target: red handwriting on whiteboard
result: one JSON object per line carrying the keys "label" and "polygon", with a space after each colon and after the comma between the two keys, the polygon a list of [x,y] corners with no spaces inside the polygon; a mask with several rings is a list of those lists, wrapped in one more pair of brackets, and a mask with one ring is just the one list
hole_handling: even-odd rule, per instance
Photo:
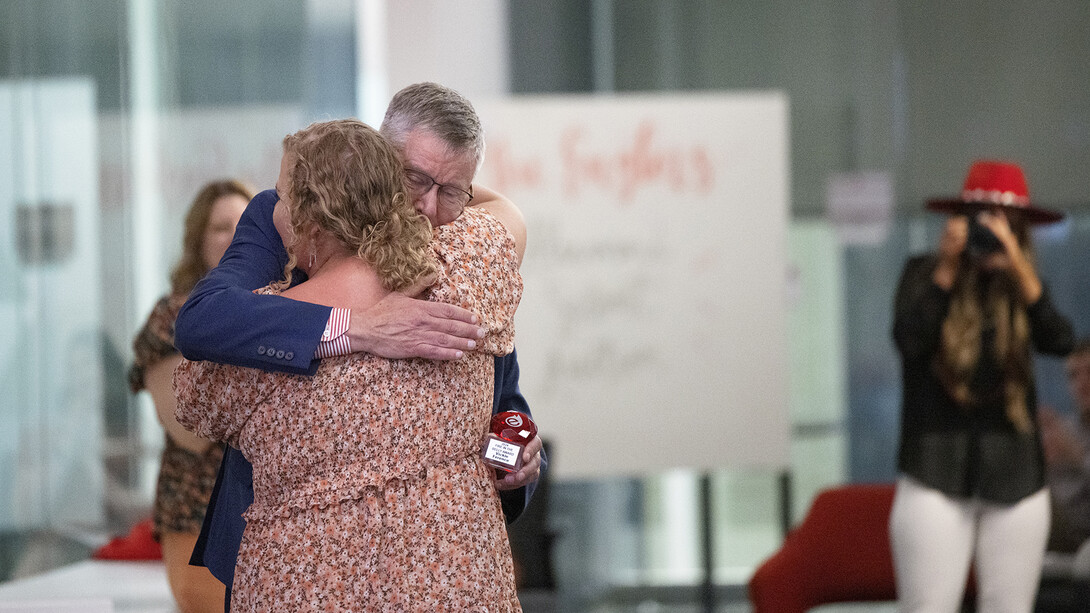
{"label": "red handwriting on whiteboard", "polygon": [[489,142],[486,157],[493,175],[490,181],[496,189],[502,193],[510,193],[522,188],[539,189],[542,183],[542,165],[540,160],[535,157],[524,159],[517,158],[506,138],[499,138]]}
{"label": "red handwriting on whiteboard", "polygon": [[666,142],[668,138],[657,137],[654,121],[646,120],[639,124],[630,137],[620,134],[606,142],[589,143],[582,127],[574,126],[564,131],[560,143],[565,196],[574,197],[590,187],[614,193],[621,202],[630,202],[635,194],[642,189],[655,187],[666,188],[674,194],[689,193],[708,194],[714,186],[715,170],[708,149],[702,144],[679,144]]}

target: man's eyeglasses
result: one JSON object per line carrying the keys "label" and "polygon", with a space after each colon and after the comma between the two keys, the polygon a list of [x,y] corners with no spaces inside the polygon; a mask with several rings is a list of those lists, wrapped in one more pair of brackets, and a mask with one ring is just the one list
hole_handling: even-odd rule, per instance
{"label": "man's eyeglasses", "polygon": [[406,169],[405,173],[407,185],[414,192],[420,194],[427,193],[434,186],[438,186],[438,200],[441,207],[452,213],[460,213],[473,198],[472,187],[467,191],[454,186],[441,184],[425,173],[414,169]]}

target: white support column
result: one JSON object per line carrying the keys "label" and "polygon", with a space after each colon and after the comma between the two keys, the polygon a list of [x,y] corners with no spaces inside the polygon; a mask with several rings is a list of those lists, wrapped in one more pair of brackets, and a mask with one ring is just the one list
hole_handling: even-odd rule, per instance
{"label": "white support column", "polygon": [[130,141],[130,178],[131,230],[132,248],[130,253],[133,276],[133,318],[135,330],[150,311],[158,297],[164,291],[165,277],[162,265],[162,196],[160,188],[160,137],[159,133],[160,105],[158,63],[158,20],[156,0],[128,0],[128,36],[129,40],[128,71],[131,126]]}
{"label": "white support column", "polygon": [[[160,129],[161,111],[159,67],[159,36],[157,0],[128,0],[128,61],[130,134],[129,143],[129,202],[131,209],[131,247],[129,254],[132,273],[132,311],[129,315],[134,334],[167,287],[166,270],[163,264],[163,199],[162,194]],[[145,393],[137,398],[138,415],[137,420],[140,447],[153,449],[161,443],[162,435],[153,404]],[[158,471],[158,458],[156,454],[143,453],[137,459],[139,474],[137,492],[151,491]]]}
{"label": "white support column", "polygon": [[386,0],[356,0],[356,48],[357,65],[356,86],[357,116],[366,123],[376,128],[381,124],[391,93],[390,88],[388,46],[388,16]]}

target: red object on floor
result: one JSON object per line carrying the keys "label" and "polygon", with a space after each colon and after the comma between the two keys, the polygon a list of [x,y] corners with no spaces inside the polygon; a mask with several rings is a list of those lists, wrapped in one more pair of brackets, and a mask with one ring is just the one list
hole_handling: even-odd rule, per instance
{"label": "red object on floor", "polygon": [[853,485],[830,489],[819,494],[803,522],[788,535],[781,549],[758,568],[749,584],[749,594],[756,613],[802,613],[820,604],[853,601],[888,601],[896,598],[893,568],[889,545],[888,521],[895,487],[884,485]]}
{"label": "red object on floor", "polygon": [[[778,551],[759,566],[749,582],[748,590],[754,613],[803,613],[822,604],[868,601],[891,601],[897,599],[888,525],[895,492],[895,484],[854,484],[831,488],[819,493],[801,524],[791,531]],[[975,577],[970,571],[966,592],[970,600],[975,592]]]}
{"label": "red object on floor", "polygon": [[160,545],[152,536],[152,522],[150,518],[141,521],[132,527],[128,534],[113,539],[93,552],[92,558],[99,560],[127,560],[131,561],[148,560],[162,560],[162,553]]}

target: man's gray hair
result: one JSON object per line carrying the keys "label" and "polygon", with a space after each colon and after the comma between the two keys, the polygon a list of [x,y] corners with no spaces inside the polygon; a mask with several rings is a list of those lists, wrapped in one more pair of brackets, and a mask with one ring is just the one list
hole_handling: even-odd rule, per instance
{"label": "man's gray hair", "polygon": [[424,128],[442,140],[455,150],[463,150],[472,153],[478,170],[483,159],[485,145],[483,129],[478,116],[469,100],[454,90],[432,82],[424,82],[407,86],[396,93],[389,104],[379,131],[401,152],[410,133],[418,128]]}

